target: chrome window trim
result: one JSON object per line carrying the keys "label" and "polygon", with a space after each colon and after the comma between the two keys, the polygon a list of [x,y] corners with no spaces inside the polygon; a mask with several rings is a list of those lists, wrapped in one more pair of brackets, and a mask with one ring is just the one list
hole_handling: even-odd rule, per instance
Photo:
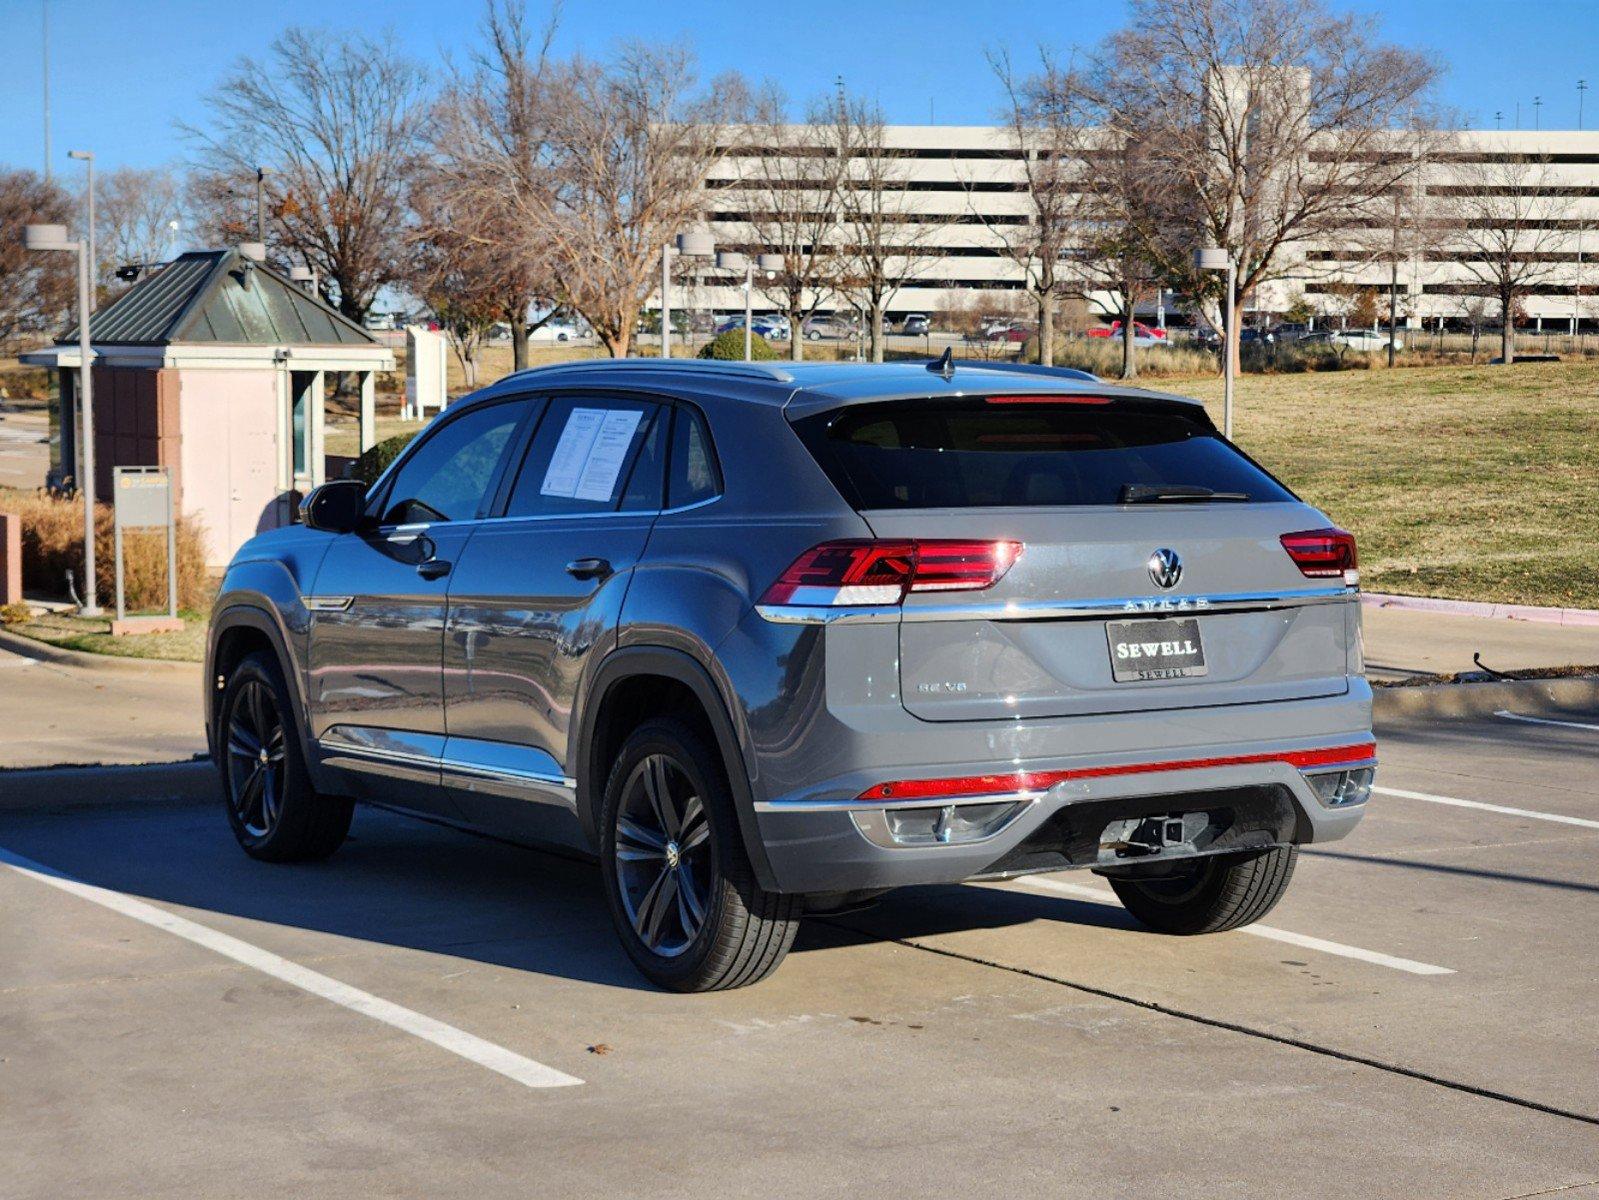
{"label": "chrome window trim", "polygon": [[958,620],[1016,621],[1092,619],[1269,610],[1357,600],[1359,588],[1340,586],[1279,593],[1234,593],[1174,598],[1156,597],[1097,598],[1071,601],[1017,601],[978,603],[951,603],[844,607],[755,605],[760,617],[775,623],[799,624],[912,623]]}

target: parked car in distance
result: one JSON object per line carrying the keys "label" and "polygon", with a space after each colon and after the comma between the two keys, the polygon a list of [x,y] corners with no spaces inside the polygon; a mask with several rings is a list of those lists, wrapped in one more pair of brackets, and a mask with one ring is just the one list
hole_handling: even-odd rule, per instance
{"label": "parked car in distance", "polygon": [[910,313],[905,316],[900,325],[900,332],[905,335],[922,336],[928,334],[931,328],[928,316],[922,313]]}
{"label": "parked car in distance", "polygon": [[[757,314],[752,317],[750,324],[752,332],[768,340],[786,340],[788,336],[788,325],[787,318]],[[718,334],[734,330],[741,330],[744,326],[744,316],[740,313],[720,320],[715,327]]]}
{"label": "parked car in distance", "polygon": [[852,339],[858,335],[858,327],[853,320],[825,315],[817,315],[809,318],[804,322],[803,329],[805,339],[810,341]]}
{"label": "parked car in distance", "polygon": [[[1149,326],[1141,322],[1135,322],[1133,328],[1133,340],[1135,346],[1145,348],[1168,344],[1168,334],[1166,330]],[[1117,320],[1107,326],[1103,325],[1091,327],[1085,331],[1087,337],[1097,339],[1120,339],[1122,335],[1123,321]]]}
{"label": "parked car in distance", "polygon": [[570,319],[557,317],[550,319],[532,331],[529,336],[531,341],[542,342],[565,343],[578,340],[587,334],[587,329],[580,329],[576,322]]}
{"label": "parked car in distance", "polygon": [[389,331],[397,329],[397,315],[393,313],[372,311],[367,313],[362,322],[364,327],[370,331]]}
{"label": "parked car in distance", "polygon": [[[1347,346],[1352,349],[1371,352],[1388,350],[1391,336],[1386,332],[1364,329],[1335,331],[1332,336],[1333,341]],[[1404,348],[1403,338],[1393,337],[1393,349],[1401,352]]]}
{"label": "parked car in distance", "polygon": [[1012,323],[991,326],[985,333],[986,340],[993,341],[1019,343],[1025,342],[1034,332],[1033,327],[1029,325]]}
{"label": "parked car in distance", "polygon": [[[1298,345],[1332,345],[1365,352],[1384,352],[1388,349],[1389,337],[1387,333],[1363,329],[1350,330],[1323,330],[1307,334],[1298,340]],[[1395,338],[1394,349],[1401,352],[1404,348],[1403,338]]]}
{"label": "parked car in distance", "polygon": [[368,801],[512,841],[597,857],[607,906],[626,955],[657,986],[694,992],[752,984],[778,967],[804,915],[856,907],[893,888],[1083,868],[1105,877],[1133,918],[1164,934],[1216,933],[1261,919],[1288,887],[1300,845],[1344,837],[1362,817],[1375,769],[1371,692],[1362,674],[1356,542],[1222,438],[1199,401],[1019,365],[722,363],[639,359],[574,362],[512,374],[441,412],[373,484],[341,479],[311,491],[298,524],[260,534],[239,549],[221,582],[206,641],[204,718],[228,823],[245,853],[267,862],[326,858],[346,839],[355,802]]}

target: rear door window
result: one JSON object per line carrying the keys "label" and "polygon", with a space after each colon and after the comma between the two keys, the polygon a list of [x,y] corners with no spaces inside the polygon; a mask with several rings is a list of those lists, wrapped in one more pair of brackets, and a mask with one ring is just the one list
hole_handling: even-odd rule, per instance
{"label": "rear door window", "polygon": [[697,410],[684,406],[675,410],[668,487],[668,506],[674,509],[718,497],[723,487],[715,453],[704,417]]}
{"label": "rear door window", "polygon": [[993,397],[959,401],[931,400],[853,406],[797,421],[798,433],[844,497],[857,509],[1090,506],[1201,500],[1208,492],[1228,501],[1271,502],[1294,499],[1280,483],[1223,440],[1201,413],[1188,414],[1169,404],[1119,401],[1052,402],[1051,397]]}
{"label": "rear door window", "polygon": [[[537,429],[514,482],[506,508],[506,516],[545,516],[659,509],[660,494],[662,406],[649,401],[610,397],[561,397],[552,400]],[[636,470],[642,470],[637,488],[630,485]]]}

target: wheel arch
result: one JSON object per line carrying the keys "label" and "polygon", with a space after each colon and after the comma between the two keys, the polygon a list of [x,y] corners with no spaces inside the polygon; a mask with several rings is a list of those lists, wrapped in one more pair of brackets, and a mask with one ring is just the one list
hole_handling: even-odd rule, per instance
{"label": "wheel arch", "polygon": [[775,890],[773,872],[757,830],[749,771],[729,706],[709,671],[692,656],[680,650],[653,646],[630,646],[613,651],[597,669],[579,717],[574,773],[577,783],[578,814],[586,839],[597,848],[599,812],[612,758],[631,728],[636,727],[639,701],[647,703],[646,713],[695,716],[659,706],[691,697],[723,761],[740,826],[741,835],[758,883],[766,890]]}
{"label": "wheel arch", "polygon": [[295,730],[307,768],[319,790],[326,790],[325,774],[308,736],[309,728],[302,680],[294,657],[290,652],[282,630],[268,611],[249,604],[235,604],[216,614],[211,623],[205,680],[204,712],[209,752],[215,762],[217,758],[219,708],[228,677],[237,664],[251,653],[265,651],[274,655],[287,686]]}

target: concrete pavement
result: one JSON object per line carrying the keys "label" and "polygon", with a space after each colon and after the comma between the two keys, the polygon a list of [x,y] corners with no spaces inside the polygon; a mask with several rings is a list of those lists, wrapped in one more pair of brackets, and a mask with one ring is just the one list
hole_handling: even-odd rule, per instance
{"label": "concrete pavement", "polygon": [[1367,668],[1373,679],[1398,679],[1416,675],[1450,674],[1480,670],[1472,661],[1473,652],[1480,652],[1483,662],[1498,672],[1577,665],[1599,667],[1599,626],[1565,626],[1536,622],[1413,611],[1365,605],[1362,610]]}
{"label": "concrete pavement", "polygon": [[[1590,911],[1599,888],[1599,731],[1491,720],[1394,723],[1381,729],[1384,793],[1352,839],[1305,852],[1290,895],[1263,923],[1277,934],[1168,939],[1134,929],[1094,876],[1073,872],[1007,884],[908,890],[863,913],[811,922],[780,973],[756,988],[697,998],[648,991],[614,942],[592,867],[364,809],[351,842],[325,864],[278,867],[240,855],[213,804],[178,801],[74,813],[0,812],[0,1114],[9,1196],[109,1195],[690,1196],[1242,1195],[1480,1197],[1599,1194],[1599,1105],[1592,1000],[1599,975]],[[529,1087],[424,1037],[261,969],[282,961],[583,1082],[560,1088]],[[152,911],[253,947],[257,966],[151,922]],[[63,874],[99,891],[64,891]]]}
{"label": "concrete pavement", "polygon": [[14,636],[0,643],[0,769],[64,765],[169,762],[190,758],[205,751],[200,695],[200,663],[173,663],[59,652]]}
{"label": "concrete pavement", "polygon": [[7,487],[30,490],[43,487],[49,463],[48,417],[39,410],[17,411],[0,405],[0,488]]}

